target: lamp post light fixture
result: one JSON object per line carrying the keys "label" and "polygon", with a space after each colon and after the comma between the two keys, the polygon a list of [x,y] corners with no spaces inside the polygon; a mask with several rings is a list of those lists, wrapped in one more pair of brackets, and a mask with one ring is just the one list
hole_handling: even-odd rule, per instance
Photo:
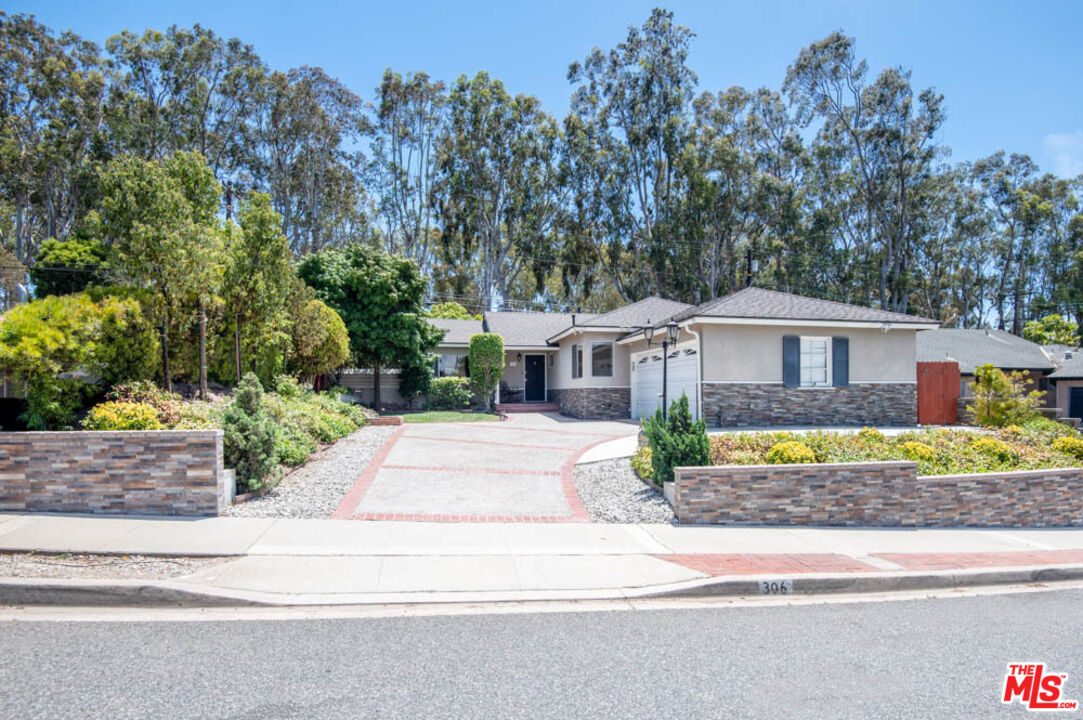
{"label": "lamp post light fixture", "polygon": [[[668,349],[670,345],[675,345],[679,336],[680,330],[679,325],[672,319],[665,324],[665,334],[661,343],[663,354],[663,376],[662,399],[662,412],[663,420],[667,420],[668,410],[667,404],[668,400]],[[653,345],[654,328],[648,319],[648,324],[642,329],[649,348]]]}

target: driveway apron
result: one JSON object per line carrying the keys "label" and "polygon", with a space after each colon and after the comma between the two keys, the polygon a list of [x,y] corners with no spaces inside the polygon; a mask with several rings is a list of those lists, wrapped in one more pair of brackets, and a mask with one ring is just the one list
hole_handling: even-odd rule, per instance
{"label": "driveway apron", "polygon": [[539,522],[586,522],[590,520],[575,490],[573,474],[575,461],[590,448],[609,440],[636,434],[637,426],[629,422],[605,421],[577,421],[555,415],[524,413],[499,422],[405,424],[375,456],[341,504],[333,517],[375,520],[393,520]]}

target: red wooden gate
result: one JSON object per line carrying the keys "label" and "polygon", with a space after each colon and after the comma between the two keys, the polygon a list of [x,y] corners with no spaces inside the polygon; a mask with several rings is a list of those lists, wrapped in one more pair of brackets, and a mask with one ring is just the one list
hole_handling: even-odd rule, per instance
{"label": "red wooden gate", "polygon": [[957,362],[917,362],[918,424],[948,425],[957,423],[957,401],[960,391],[960,372]]}

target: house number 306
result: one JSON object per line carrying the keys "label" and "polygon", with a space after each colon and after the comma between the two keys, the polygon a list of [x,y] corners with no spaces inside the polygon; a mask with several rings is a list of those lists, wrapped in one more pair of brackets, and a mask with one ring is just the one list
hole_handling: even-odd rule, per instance
{"label": "house number 306", "polygon": [[760,594],[765,595],[787,595],[793,593],[793,585],[792,580],[764,580],[760,581]]}

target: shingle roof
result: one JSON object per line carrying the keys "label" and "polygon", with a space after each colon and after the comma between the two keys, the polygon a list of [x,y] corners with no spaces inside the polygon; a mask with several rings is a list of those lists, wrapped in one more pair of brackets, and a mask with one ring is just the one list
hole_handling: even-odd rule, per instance
{"label": "shingle roof", "polygon": [[609,327],[625,329],[635,329],[650,323],[654,325],[665,322],[670,318],[692,307],[688,304],[655,296],[652,296],[597,316],[588,322],[578,322],[579,325],[590,327]]}
{"label": "shingle roof", "polygon": [[[503,339],[505,347],[547,347],[549,338],[572,325],[573,314],[567,313],[532,312],[485,312],[484,319],[487,331],[501,335]],[[576,313],[575,318],[578,325],[597,316],[590,314]]]}
{"label": "shingle roof", "polygon": [[484,332],[482,320],[474,320],[438,318],[427,318],[430,324],[447,331],[439,345],[468,345],[472,335]]}
{"label": "shingle roof", "polygon": [[948,360],[955,360],[963,374],[973,374],[977,365],[990,364],[1002,369],[1050,371],[1055,367],[1037,344],[1000,330],[971,329],[936,329],[917,333],[917,361],[922,362],[932,362]]}
{"label": "shingle roof", "polygon": [[677,316],[676,320],[680,321],[693,317],[743,318],[758,319],[805,320],[849,322],[902,323],[916,323],[939,325],[938,321],[926,318],[785,293],[758,288],[746,288],[734,293],[689,309]]}
{"label": "shingle roof", "polygon": [[1076,379],[1083,378],[1083,350],[1065,345],[1042,346],[1046,354],[1051,357],[1058,369],[1049,375],[1049,379]]}

